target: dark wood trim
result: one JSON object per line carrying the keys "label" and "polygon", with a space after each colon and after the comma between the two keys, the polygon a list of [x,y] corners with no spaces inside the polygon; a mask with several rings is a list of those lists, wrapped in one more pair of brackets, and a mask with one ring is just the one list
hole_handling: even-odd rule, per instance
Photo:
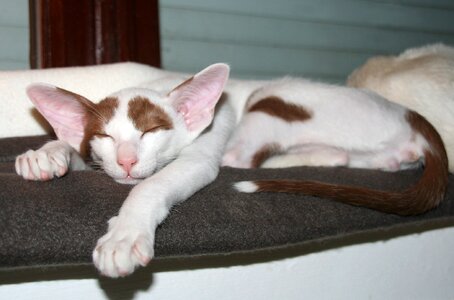
{"label": "dark wood trim", "polygon": [[126,61],[133,61],[160,67],[158,0],[29,0],[30,8],[30,63],[32,68],[41,68],[90,65]]}

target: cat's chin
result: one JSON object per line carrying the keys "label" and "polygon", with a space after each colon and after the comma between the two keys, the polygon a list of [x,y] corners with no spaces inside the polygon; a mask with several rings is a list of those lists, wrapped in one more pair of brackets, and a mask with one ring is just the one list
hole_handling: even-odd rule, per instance
{"label": "cat's chin", "polygon": [[137,178],[128,177],[124,178],[114,178],[115,181],[121,184],[126,184],[133,185],[137,184],[143,180],[144,179]]}

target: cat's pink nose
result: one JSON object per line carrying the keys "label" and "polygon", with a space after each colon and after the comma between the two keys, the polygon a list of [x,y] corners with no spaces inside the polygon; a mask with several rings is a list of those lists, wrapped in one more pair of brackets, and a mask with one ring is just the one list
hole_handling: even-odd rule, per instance
{"label": "cat's pink nose", "polygon": [[137,162],[137,157],[135,156],[129,156],[127,157],[122,157],[118,158],[117,163],[129,174],[132,168]]}

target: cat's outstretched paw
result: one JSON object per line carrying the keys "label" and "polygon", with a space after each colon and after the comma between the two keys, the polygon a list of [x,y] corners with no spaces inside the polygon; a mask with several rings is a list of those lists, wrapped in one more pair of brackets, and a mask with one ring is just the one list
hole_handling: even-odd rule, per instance
{"label": "cat's outstretched paw", "polygon": [[49,180],[55,177],[60,177],[67,173],[70,165],[70,152],[64,147],[60,147],[56,145],[50,146],[45,145],[45,146],[38,150],[30,150],[21,155],[16,158],[15,167],[17,174],[28,180],[36,180],[44,181]]}
{"label": "cat's outstretched paw", "polygon": [[107,233],[99,239],[96,247],[93,253],[93,261],[96,267],[103,275],[115,278],[127,276],[132,273],[137,266],[146,266],[152,258],[154,253],[153,248],[153,236],[148,231],[139,229],[129,224],[118,220],[118,217],[114,217],[109,222],[109,229]]}

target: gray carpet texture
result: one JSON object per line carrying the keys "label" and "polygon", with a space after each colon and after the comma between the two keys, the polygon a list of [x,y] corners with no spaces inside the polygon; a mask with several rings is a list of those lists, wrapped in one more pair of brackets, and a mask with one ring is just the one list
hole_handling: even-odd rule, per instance
{"label": "gray carpet texture", "polygon": [[[439,207],[422,215],[410,217],[402,217],[303,195],[265,193],[259,194],[241,194],[232,189],[232,182],[251,179],[308,179],[365,186],[388,190],[399,190],[416,181],[422,170],[401,171],[396,173],[340,168],[318,168],[298,167],[283,169],[244,169],[222,168],[216,181],[202,189],[185,202],[173,208],[169,216],[156,232],[155,255],[158,258],[237,253],[265,249],[280,248],[313,241],[323,241],[356,233],[367,233],[409,224],[431,223],[435,220],[454,220],[454,175],[450,175],[449,187],[445,199]],[[91,263],[91,253],[97,241],[106,231],[108,219],[117,213],[132,186],[118,184],[101,171],[74,171],[61,178],[46,182],[25,181],[14,172],[14,157],[30,148],[36,149],[51,137],[37,136],[0,139],[0,267],[4,268],[40,265],[81,264]]]}

